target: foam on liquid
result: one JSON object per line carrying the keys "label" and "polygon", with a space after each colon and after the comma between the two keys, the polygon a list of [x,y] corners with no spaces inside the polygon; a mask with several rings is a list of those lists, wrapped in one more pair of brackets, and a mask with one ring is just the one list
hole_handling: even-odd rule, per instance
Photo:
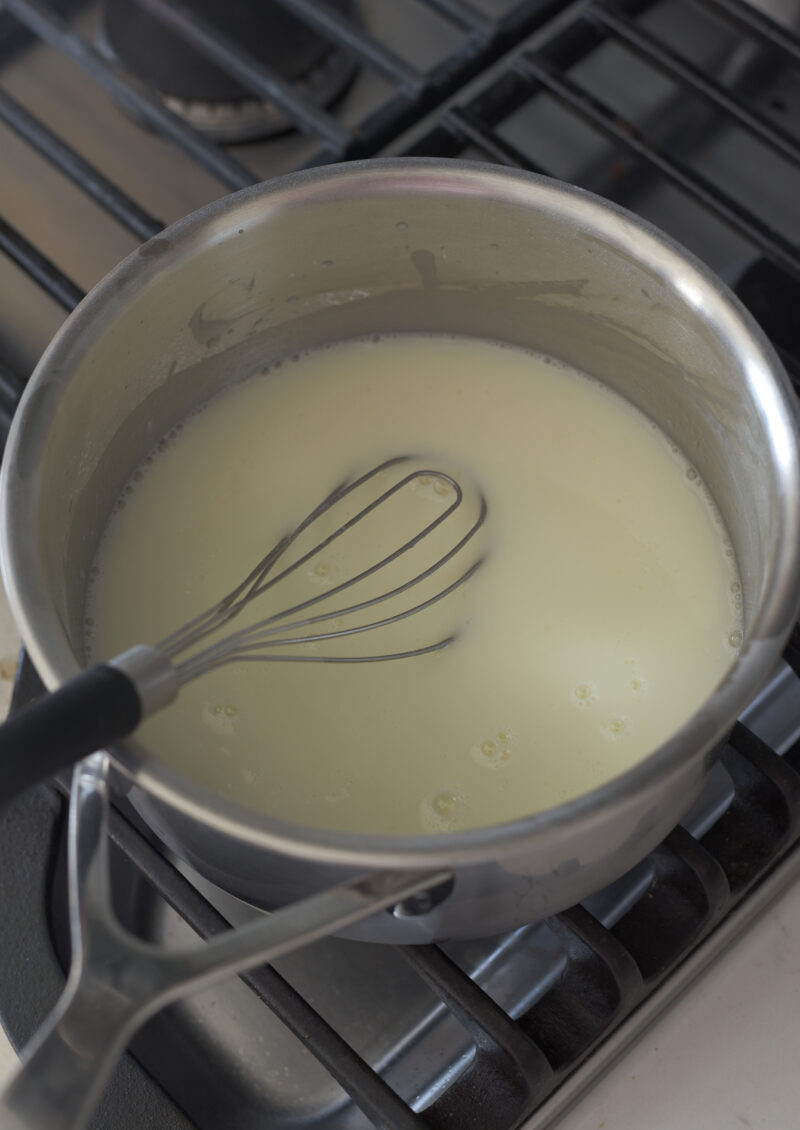
{"label": "foam on liquid", "polygon": [[[741,590],[724,529],[693,467],[643,415],[598,383],[549,359],[479,340],[410,336],[350,342],[302,355],[226,390],[171,435],[134,475],[110,522],[95,562],[87,607],[87,648],[93,659],[105,659],[137,642],[155,642],[228,592],[276,541],[343,479],[400,452],[425,453],[425,463],[455,476],[467,490],[461,531],[477,507],[476,483],[489,499],[489,518],[480,539],[488,557],[479,572],[458,593],[409,621],[338,645],[355,653],[397,650],[442,638],[458,627],[458,640],[441,653],[384,664],[237,664],[204,676],[181,691],[178,703],[142,725],[140,738],[165,760],[219,793],[287,820],[350,831],[394,833],[442,832],[511,820],[551,806],[607,781],[646,755],[688,718],[721,679],[741,643]],[[417,481],[358,536],[314,560],[256,611],[259,616],[330,586],[426,521],[453,498],[444,480]],[[425,544],[407,567],[429,564],[436,546]]]}

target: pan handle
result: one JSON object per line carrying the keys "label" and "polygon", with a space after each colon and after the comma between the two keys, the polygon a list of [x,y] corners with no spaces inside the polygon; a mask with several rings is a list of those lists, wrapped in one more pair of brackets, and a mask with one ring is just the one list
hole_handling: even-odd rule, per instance
{"label": "pan handle", "polygon": [[222,934],[201,945],[179,951],[165,951],[126,932],[111,910],[106,827],[108,811],[107,754],[97,753],[76,767],[73,779],[69,832],[69,874],[72,965],[64,993],[47,1021],[22,1054],[22,1067],[0,1097],[0,1124],[4,1130],[80,1130],[84,1127],[120,1055],[136,1030],[164,1005],[298,948],[416,894],[450,881],[450,873],[410,871],[376,872],[297,902],[273,915]]}
{"label": "pan handle", "polygon": [[13,714],[0,725],[0,809],[19,793],[97,751],[106,749],[135,730],[143,718],[171,703],[179,691],[179,678],[170,661],[157,647],[137,645],[104,664],[90,667],[51,693],[42,696]]}
{"label": "pan handle", "polygon": [[143,710],[136,686],[127,674],[111,665],[101,665],[90,668],[54,692],[43,696],[10,716],[0,727],[0,809],[25,789],[47,779],[97,750],[104,749],[133,732],[142,720]]}

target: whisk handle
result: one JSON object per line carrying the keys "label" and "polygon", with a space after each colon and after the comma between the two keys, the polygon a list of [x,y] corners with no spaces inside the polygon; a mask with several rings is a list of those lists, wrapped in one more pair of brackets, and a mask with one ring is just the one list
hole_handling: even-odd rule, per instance
{"label": "whisk handle", "polygon": [[134,681],[123,671],[112,665],[99,665],[90,668],[51,694],[46,695],[15,713],[0,727],[0,808],[25,789],[48,778],[92,753],[130,734],[139,724],[143,715],[142,703]]}

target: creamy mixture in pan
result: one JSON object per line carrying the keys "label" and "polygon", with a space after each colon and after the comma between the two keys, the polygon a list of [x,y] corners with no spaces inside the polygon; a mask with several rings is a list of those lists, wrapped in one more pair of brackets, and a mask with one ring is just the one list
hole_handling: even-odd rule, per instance
{"label": "creamy mixture in pan", "polygon": [[[284,653],[358,655],[395,652],[456,636],[446,649],[420,657],[373,664],[238,663],[208,674],[183,690],[177,703],[142,726],[140,738],[163,759],[223,795],[282,818],[327,828],[388,833],[445,832],[519,818],[590,790],[637,762],[686,720],[718,683],[741,644],[741,589],[726,532],[693,466],[647,418],[600,384],[545,357],[480,340],[399,335],[349,342],[286,359],[226,390],[162,441],[133,476],[111,519],[92,571],[86,618],[87,649],[93,661],[108,658],[137,642],[154,643],[223,596],[337,484],[401,453],[419,461],[386,472],[326,516],[323,535],[410,469],[434,472],[414,480],[364,522],[274,587],[244,614],[246,624],[332,588],[399,545],[453,502],[452,488],[435,471],[454,476],[464,488],[464,502],[432,536],[362,586],[331,598],[330,611],[395,587],[429,565],[470,528],[485,495],[488,518],[467,547],[417,589],[377,608],[320,626],[328,631],[383,616],[426,599],[482,557],[478,572],[450,596],[405,621],[346,639],[287,646]],[[311,547],[313,527],[292,551],[295,558]]]}

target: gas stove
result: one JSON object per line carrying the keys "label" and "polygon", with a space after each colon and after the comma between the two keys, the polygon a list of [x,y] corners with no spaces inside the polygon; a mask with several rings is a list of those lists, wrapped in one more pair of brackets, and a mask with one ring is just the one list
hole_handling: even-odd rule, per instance
{"label": "gas stove", "polygon": [[[769,333],[796,384],[800,381],[800,345],[794,319],[800,293],[800,5],[732,0],[578,0],[281,0],[260,4],[162,0],[5,0],[0,8],[0,415],[6,426],[28,373],[67,311],[121,257],[170,221],[233,188],[304,166],[372,155],[423,155],[487,160],[555,175],[609,197],[645,216],[687,245],[731,285]],[[369,1127],[505,1130],[548,1127],[799,873],[800,857],[800,631],[794,633],[780,670],[736,727],[703,796],[665,842],[625,878],[565,913],[507,936],[441,947],[374,947],[330,939],[221,989],[168,1009],[144,1028],[117,1071],[92,1126],[238,1130],[258,1126],[353,1130]],[[15,1046],[22,1045],[58,997],[67,961],[63,782],[23,796],[0,824],[4,914],[0,918],[0,965],[0,1018]],[[255,913],[167,859],[122,802],[111,824],[117,912],[130,928],[167,946],[241,922]],[[26,659],[15,682],[17,706],[40,692],[38,679]]]}

